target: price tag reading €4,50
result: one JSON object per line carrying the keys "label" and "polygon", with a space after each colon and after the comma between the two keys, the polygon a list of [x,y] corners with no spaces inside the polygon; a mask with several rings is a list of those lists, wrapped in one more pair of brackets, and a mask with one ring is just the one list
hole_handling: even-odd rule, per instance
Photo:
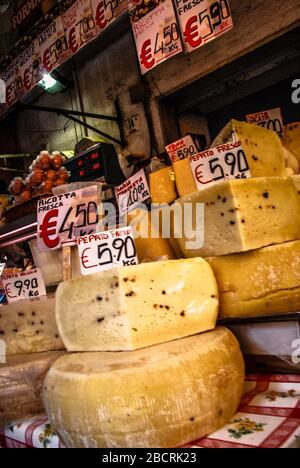
{"label": "price tag reading \u20ac4,50", "polygon": [[18,301],[26,299],[33,299],[42,296],[46,296],[46,291],[44,281],[40,270],[36,269],[8,276],[3,276],[2,279],[6,296],[9,303]]}
{"label": "price tag reading \u20ac4,50", "polygon": [[140,204],[144,202],[150,198],[150,192],[148,184],[144,170],[142,169],[124,182],[119,186],[115,188],[115,193],[117,200],[119,209],[120,217],[124,216],[128,212],[133,210]]}
{"label": "price tag reading \u20ac4,50", "polygon": [[119,229],[107,231],[78,238],[77,241],[78,246],[81,270],[83,275],[87,275],[119,266],[127,266],[139,264],[138,262],[135,245],[131,226]]}
{"label": "price tag reading \u20ac4,50", "polygon": [[142,74],[144,74],[157,65],[182,51],[182,46],[179,32],[172,0],[129,0],[128,7],[130,17]]}
{"label": "price tag reading \u20ac4,50", "polygon": [[192,137],[188,135],[179,140],[167,146],[166,145],[166,150],[171,161],[173,163],[180,160],[184,159],[197,153],[197,149]]}
{"label": "price tag reading \u20ac4,50", "polygon": [[96,232],[99,219],[98,209],[101,201],[97,186],[90,186],[79,190],[75,191],[53,196],[46,199],[39,200],[37,210],[37,244],[40,251],[45,251],[57,249],[61,247],[65,244],[71,244],[76,245],[76,241],[77,237]]}
{"label": "price tag reading \u20ac4,50", "polygon": [[266,111],[259,112],[254,114],[249,114],[246,116],[247,122],[258,125],[267,129],[277,132],[280,137],[283,137],[284,129],[282,114],[280,108],[275,108],[270,110]]}
{"label": "price tag reading \u20ac4,50", "polygon": [[202,46],[233,28],[233,23],[230,9],[229,0],[207,0],[197,1],[175,0],[176,9],[187,52],[190,52]]}
{"label": "price tag reading \u20ac4,50", "polygon": [[232,142],[227,144],[221,145],[189,157],[191,167],[198,191],[216,183],[221,182],[227,179],[239,179],[252,177],[251,176],[248,163],[240,142]]}

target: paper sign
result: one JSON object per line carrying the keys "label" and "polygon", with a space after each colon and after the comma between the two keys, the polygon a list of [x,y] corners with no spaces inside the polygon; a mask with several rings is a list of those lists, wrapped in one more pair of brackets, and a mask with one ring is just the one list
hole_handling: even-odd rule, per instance
{"label": "paper sign", "polygon": [[201,0],[199,1],[175,0],[175,3],[178,19],[187,52],[190,52],[204,45],[233,28],[233,23],[230,9],[229,0]]}
{"label": "paper sign", "polygon": [[97,31],[91,7],[89,0],[77,0],[63,15],[63,22],[69,48],[72,54],[76,54],[82,47],[97,36]]}
{"label": "paper sign", "polygon": [[23,272],[8,276],[3,276],[2,279],[6,296],[9,303],[10,303],[26,299],[33,299],[42,296],[46,296],[46,290],[43,278],[40,269],[31,270]]}
{"label": "paper sign", "polygon": [[[34,71],[35,53],[34,49],[35,43],[33,39],[30,44],[26,46],[25,50],[19,53],[18,60],[19,58],[19,68],[22,84],[22,94],[26,94],[27,92],[31,90],[36,82],[34,78]],[[37,72],[38,74],[38,69]]]}
{"label": "paper sign", "polygon": [[38,235],[37,240],[37,244],[40,251],[45,251],[57,249],[65,245],[76,244],[77,237],[96,232],[99,220],[98,209],[101,200],[97,186],[91,186],[82,189],[67,193],[50,197],[46,199],[39,200],[37,210],[37,229]]}
{"label": "paper sign", "polygon": [[58,16],[52,23],[46,26],[40,33],[37,38],[39,46],[41,59],[41,66],[44,74],[50,73],[52,71],[68,58],[69,52],[65,33],[62,18]]}
{"label": "paper sign", "polygon": [[119,209],[120,216],[122,216],[136,208],[140,204],[144,202],[150,198],[150,192],[148,184],[144,170],[141,170],[135,174],[119,186],[115,188],[115,193]]}
{"label": "paper sign", "polygon": [[198,190],[200,190],[216,183],[222,182],[227,179],[242,179],[251,177],[251,175],[246,157],[240,142],[232,142],[227,144],[221,145],[189,157],[191,167],[195,182],[197,186]]}
{"label": "paper sign", "polygon": [[162,2],[158,0],[130,0],[128,7],[137,49],[138,57],[142,74],[144,74],[157,65],[182,51],[182,46],[179,31],[172,0],[166,0]]}
{"label": "paper sign", "polygon": [[135,245],[131,226],[119,229],[107,231],[78,238],[77,241],[80,261],[81,271],[83,275],[87,275],[119,266],[127,266],[139,264],[138,263]]}
{"label": "paper sign", "polygon": [[171,161],[173,163],[180,160],[184,159],[197,153],[198,152],[195,144],[192,137],[188,135],[179,140],[167,146],[166,145],[166,150]]}
{"label": "paper sign", "polygon": [[280,137],[283,137],[284,132],[284,128],[282,114],[280,108],[275,108],[270,110],[259,112],[254,114],[250,114],[246,115],[247,122],[258,125],[267,129],[277,132]]}
{"label": "paper sign", "polygon": [[91,0],[91,4],[94,18],[96,26],[98,31],[101,32],[107,28],[121,13],[127,10],[127,5],[126,0]]}

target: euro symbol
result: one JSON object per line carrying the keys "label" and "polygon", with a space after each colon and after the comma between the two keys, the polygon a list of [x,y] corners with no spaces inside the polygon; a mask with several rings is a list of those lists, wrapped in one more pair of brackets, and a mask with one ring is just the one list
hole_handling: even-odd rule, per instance
{"label": "euro symbol", "polygon": [[185,42],[187,42],[191,47],[195,48],[201,45],[202,41],[202,37],[199,34],[198,21],[197,16],[192,16],[187,22],[185,27],[184,36]]}
{"label": "euro symbol", "polygon": [[57,219],[55,221],[51,221],[52,218],[57,218],[59,213],[58,209],[55,209],[50,211],[46,214],[40,227],[40,232],[39,234],[46,246],[51,249],[57,247],[60,241],[58,236],[54,239],[50,239],[50,236],[52,236],[56,234]]}
{"label": "euro symbol", "polygon": [[8,283],[5,287],[5,292],[8,297],[12,299],[12,298],[16,298],[17,297],[16,295],[14,296],[11,295],[11,288],[10,290],[11,283]]}
{"label": "euro symbol", "polygon": [[87,247],[82,251],[81,258],[81,262],[84,268],[86,269],[93,268],[97,266],[97,264],[91,265],[87,265],[89,261],[89,259],[88,255],[85,255],[85,252],[92,249],[90,248],[92,247]]}
{"label": "euro symbol", "polygon": [[141,54],[140,53],[141,64],[147,69],[151,69],[155,64],[155,60],[152,53],[151,44],[151,40],[149,39],[145,41],[142,47]]}

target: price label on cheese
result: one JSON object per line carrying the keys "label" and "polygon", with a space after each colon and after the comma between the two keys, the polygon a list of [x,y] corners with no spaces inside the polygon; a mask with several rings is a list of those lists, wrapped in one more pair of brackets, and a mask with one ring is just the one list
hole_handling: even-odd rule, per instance
{"label": "price label on cheese", "polygon": [[144,74],[157,65],[182,51],[182,46],[176,18],[173,5],[172,0],[130,0],[128,7],[140,65],[141,73]]}
{"label": "price label on cheese", "polygon": [[188,135],[179,140],[167,146],[166,145],[166,150],[170,159],[172,163],[176,162],[176,161],[184,159],[197,153],[198,152],[195,144],[192,137]]}
{"label": "price label on cheese", "polygon": [[200,190],[216,183],[222,182],[227,179],[240,179],[252,177],[251,175],[248,163],[240,142],[232,142],[227,144],[221,145],[189,157],[191,168],[197,188]]}
{"label": "price label on cheese", "polygon": [[270,110],[259,112],[254,114],[250,114],[246,115],[247,122],[258,125],[267,129],[277,132],[280,137],[283,137],[284,131],[284,127],[282,115],[280,108],[275,108]]}
{"label": "price label on cheese", "polygon": [[81,237],[77,239],[81,270],[83,275],[87,275],[119,266],[127,266],[139,264],[138,263],[137,255],[131,226],[118,229],[112,230]]}
{"label": "price label on cheese", "polygon": [[87,43],[97,36],[97,31],[94,18],[89,0],[77,0],[63,15],[63,22],[69,49],[74,54],[80,50]]}
{"label": "price label on cheese", "polygon": [[37,244],[40,251],[46,251],[60,248],[64,245],[76,244],[77,237],[96,232],[99,219],[98,208],[100,204],[100,198],[97,186],[91,186],[83,189],[70,192],[60,195],[53,196],[46,199],[39,200],[37,210],[37,229],[38,235],[37,240]]}
{"label": "price label on cheese", "polygon": [[49,24],[45,26],[43,30],[38,34],[37,39],[40,51],[41,61],[41,65],[44,73],[49,73],[53,70],[64,61],[68,58],[69,52],[62,17],[58,17]]}
{"label": "price label on cheese", "polygon": [[144,170],[141,170],[135,174],[119,186],[115,188],[115,193],[119,209],[120,217],[124,216],[128,212],[133,210],[140,204],[144,202],[150,198],[150,192],[148,184]]}
{"label": "price label on cheese", "polygon": [[107,28],[121,13],[127,10],[127,5],[126,0],[91,0],[91,4],[95,22],[97,29],[101,32]]}
{"label": "price label on cheese", "polygon": [[42,296],[46,296],[46,290],[43,278],[40,269],[37,269],[28,271],[8,276],[3,276],[2,279],[6,296],[9,303],[10,303],[26,299],[33,299]]}
{"label": "price label on cheese", "polygon": [[230,9],[229,0],[202,0],[198,1],[190,0],[175,0],[176,9],[181,30],[187,51],[190,52],[202,46],[218,37],[233,28],[233,23]]}

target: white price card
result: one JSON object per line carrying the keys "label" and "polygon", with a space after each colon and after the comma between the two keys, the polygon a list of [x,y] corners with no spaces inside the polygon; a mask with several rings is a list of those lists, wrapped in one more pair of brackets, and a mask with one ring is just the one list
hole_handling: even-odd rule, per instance
{"label": "white price card", "polygon": [[69,52],[62,17],[59,16],[55,19],[50,24],[46,25],[43,30],[39,33],[37,37],[37,41],[40,51],[41,62],[41,66],[43,74],[49,73],[52,71],[68,58]]}
{"label": "white price card", "polygon": [[39,200],[37,210],[37,244],[40,251],[45,251],[57,249],[65,245],[76,245],[76,241],[77,237],[96,232],[99,221],[99,206],[101,201],[97,186],[90,186],[79,190]]}
{"label": "white price card", "polygon": [[175,5],[180,26],[185,45],[187,51],[190,52],[204,45],[233,28],[233,24],[229,1],[230,0],[202,0],[198,1],[190,0],[175,0]]}
{"label": "white price card", "polygon": [[186,158],[197,153],[198,152],[195,143],[192,138],[191,135],[186,135],[186,136],[177,141],[172,143],[165,147],[169,157],[172,163]]}
{"label": "white price card", "polygon": [[138,264],[138,260],[132,229],[131,227],[125,227],[123,228],[106,231],[78,238],[77,241],[80,261],[81,271],[83,275],[87,275],[119,266],[128,266]]}
{"label": "white price card", "polygon": [[27,271],[26,271],[8,276],[3,276],[2,279],[6,296],[9,303],[10,303],[26,299],[33,299],[42,296],[46,296],[46,290],[43,278],[40,269],[36,269]]}
{"label": "white price card", "polygon": [[74,54],[79,51],[82,47],[97,36],[97,29],[89,0],[77,0],[63,15],[63,22],[69,48],[72,54]]}
{"label": "white price card", "polygon": [[180,35],[172,0],[128,0],[128,7],[140,65],[141,73],[144,74],[154,67],[182,51],[182,47]]}
{"label": "white price card", "polygon": [[123,12],[127,10],[127,5],[126,0],[91,0],[91,4],[94,18],[97,29],[100,33],[104,30]]}
{"label": "white price card", "polygon": [[124,216],[128,212],[133,210],[140,204],[144,202],[150,198],[150,192],[146,176],[144,170],[142,169],[124,182],[119,186],[115,188],[115,193],[119,209],[120,217]]}
{"label": "white price card", "polygon": [[232,142],[230,143],[221,145],[189,157],[189,159],[193,175],[198,190],[200,190],[216,183],[222,182],[227,179],[242,179],[251,177],[251,175],[248,163],[240,142]]}
{"label": "white price card", "polygon": [[284,131],[284,127],[282,115],[280,108],[274,108],[274,109],[246,115],[247,122],[258,125],[267,129],[277,132],[280,137],[283,137]]}

